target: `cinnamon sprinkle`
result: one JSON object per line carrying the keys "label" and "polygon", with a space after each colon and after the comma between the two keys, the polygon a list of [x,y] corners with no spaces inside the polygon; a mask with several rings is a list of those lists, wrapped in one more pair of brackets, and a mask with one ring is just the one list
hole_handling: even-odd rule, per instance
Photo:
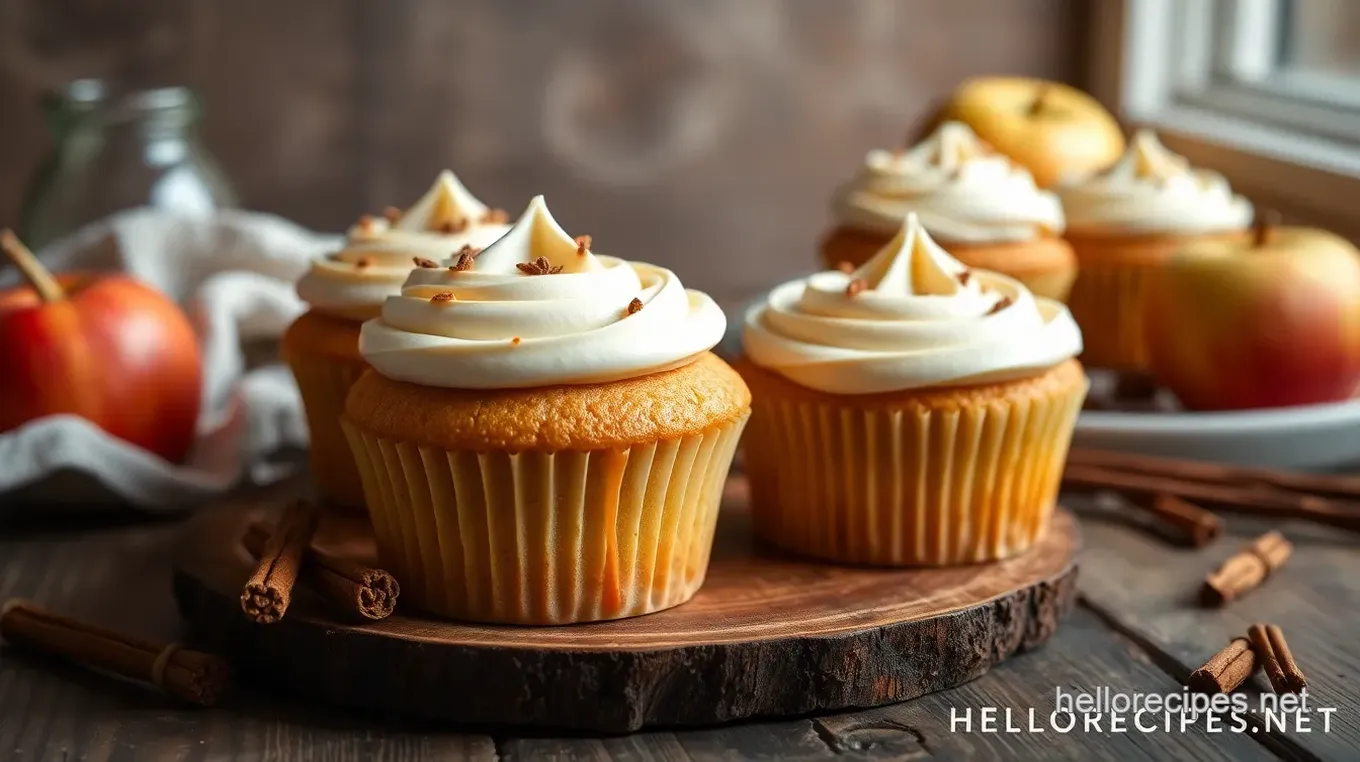
{"label": "cinnamon sprinkle", "polygon": [[469,223],[466,217],[453,221],[446,221],[440,224],[438,228],[439,232],[447,234],[461,233],[467,229]]}
{"label": "cinnamon sprinkle", "polygon": [[457,299],[452,292],[439,292],[430,297],[430,301],[433,303],[444,303],[455,300]]}
{"label": "cinnamon sprinkle", "polygon": [[592,243],[592,237],[589,235],[582,235],[574,238],[577,248],[577,253],[582,256],[586,255],[588,252]]}
{"label": "cinnamon sprinkle", "polygon": [[430,269],[431,268],[437,268],[438,264],[430,259],[419,257],[413,257],[413,261],[418,267]]}
{"label": "cinnamon sprinkle", "polygon": [[495,208],[487,210],[482,216],[480,220],[482,224],[502,224],[508,221],[508,214],[504,209]]}
{"label": "cinnamon sprinkle", "polygon": [[867,284],[862,278],[855,278],[848,283],[845,294],[850,297],[854,297],[865,290],[867,288]]}
{"label": "cinnamon sprinkle", "polygon": [[464,250],[459,256],[456,264],[450,265],[448,269],[452,271],[464,272],[472,269],[474,263],[475,255]]}
{"label": "cinnamon sprinkle", "polygon": [[854,265],[848,261],[841,261],[837,264],[836,269],[843,273],[850,274],[854,272]]}
{"label": "cinnamon sprinkle", "polygon": [[972,276],[971,270],[965,270],[957,274],[956,277],[959,283],[966,286],[969,282]]}
{"label": "cinnamon sprinkle", "polygon": [[990,315],[996,314],[1009,307],[1013,304],[1013,300],[1009,297],[1003,296],[989,311],[987,314]]}
{"label": "cinnamon sprinkle", "polygon": [[545,256],[540,256],[528,263],[519,263],[515,266],[524,274],[529,275],[548,275],[560,273],[563,269],[561,265],[553,267]]}
{"label": "cinnamon sprinkle", "polygon": [[359,257],[354,263],[354,268],[361,269],[369,267],[372,263],[371,258],[367,257]]}
{"label": "cinnamon sprinkle", "polygon": [[516,346],[520,344],[522,340],[520,337],[513,337],[511,343]]}
{"label": "cinnamon sprinkle", "polygon": [[635,297],[630,302],[627,307],[627,315],[632,315],[642,310],[644,305],[640,299]]}
{"label": "cinnamon sprinkle", "polygon": [[403,213],[401,209],[393,206],[386,206],[383,211],[382,214],[389,222],[394,223],[401,217]]}

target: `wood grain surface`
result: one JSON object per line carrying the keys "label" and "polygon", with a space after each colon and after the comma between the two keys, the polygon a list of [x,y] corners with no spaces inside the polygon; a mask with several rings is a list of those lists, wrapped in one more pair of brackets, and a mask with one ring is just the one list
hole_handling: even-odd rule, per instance
{"label": "wood grain surface", "polygon": [[[736,475],[729,484],[706,583],[691,602],[665,612],[619,621],[559,627],[515,627],[453,623],[425,617],[408,609],[386,620],[356,626],[332,616],[313,601],[299,600],[282,623],[265,627],[245,622],[239,611],[240,590],[253,565],[238,540],[248,522],[276,512],[279,506],[230,504],[209,510],[188,524],[175,561],[176,592],[186,619],[234,661],[274,684],[331,703],[472,723],[575,728],[610,732],[631,731],[647,725],[689,725],[877,705],[911,698],[971,680],[1015,652],[1048,640],[1074,600],[1078,538],[1073,517],[1060,511],[1042,543],[1028,554],[999,564],[941,569],[893,570],[836,567],[800,558],[756,544],[750,530],[744,478]],[[362,521],[331,518],[316,541],[333,553],[375,564],[372,538]]]}
{"label": "wood grain surface", "polygon": [[[1278,757],[1254,735],[1206,734],[1201,727],[1182,733],[983,733],[979,728],[950,727],[951,713],[1000,709],[1053,711],[1055,685],[1069,689],[1109,685],[1126,692],[1175,692],[1180,687],[1156,652],[1146,651],[1142,639],[1127,638],[1083,606],[1076,609],[1046,646],[1014,657],[967,685],[883,708],[770,722],[747,722],[684,731],[658,730],[623,736],[530,735],[472,726],[452,731],[372,713],[311,706],[249,685],[212,710],[187,710],[150,691],[7,647],[0,649],[0,760],[154,761],[331,759],[412,762],[427,760],[989,760],[1264,760]],[[183,637],[171,597],[169,568],[181,526],[169,523],[86,522],[80,529],[59,528],[32,509],[0,511],[0,598],[26,595],[56,608],[163,641]],[[1143,538],[1124,525],[1087,522],[1089,543],[1082,555],[1083,585],[1095,593],[1142,575],[1146,567],[1101,564]],[[1356,598],[1337,597],[1329,619],[1356,624]],[[1325,578],[1360,573],[1356,559],[1339,554]],[[1317,625],[1317,612],[1309,612],[1290,624],[1291,640]],[[1281,576],[1279,596],[1315,583],[1312,578]],[[1290,754],[1288,759],[1353,759],[1353,754]]]}
{"label": "wood grain surface", "polygon": [[868,148],[894,145],[933,104],[966,76],[1002,72],[1074,80],[1084,26],[1080,0],[769,0],[670,2],[619,0],[480,0],[452,3],[435,0],[192,0],[127,0],[113,4],[72,0],[3,0],[0,4],[0,99],[6,114],[0,138],[0,225],[14,225],[24,184],[47,145],[36,98],[41,89],[74,76],[104,75],[146,84],[189,83],[201,92],[206,105],[202,134],[249,207],[275,212],[317,229],[338,230],[365,212],[414,201],[443,166],[453,167],[484,200],[515,212],[539,192],[572,234],[591,233],[602,251],[675,268],[687,283],[725,301],[752,293],[812,263],[833,187],[853,171]]}
{"label": "wood grain surface", "polygon": [[[1092,545],[1108,552],[1083,554],[1082,589],[1087,606],[1113,627],[1140,643],[1156,661],[1180,681],[1235,637],[1245,636],[1246,628],[1257,622],[1279,624],[1309,682],[1310,706],[1335,709],[1328,733],[1321,714],[1309,711],[1303,730],[1295,719],[1285,727],[1267,726],[1262,716],[1246,717],[1256,730],[1248,731],[1286,757],[1305,759],[1349,759],[1360,753],[1360,644],[1360,546],[1352,533],[1299,523],[1273,524],[1242,518],[1228,522],[1229,534],[1198,554],[1170,546],[1143,532],[1130,532],[1124,523],[1088,518],[1083,524]],[[1256,590],[1220,610],[1205,610],[1197,604],[1198,588],[1206,574],[1267,529],[1278,528],[1296,546],[1290,560]],[[1241,688],[1253,698],[1273,691],[1260,671]]]}

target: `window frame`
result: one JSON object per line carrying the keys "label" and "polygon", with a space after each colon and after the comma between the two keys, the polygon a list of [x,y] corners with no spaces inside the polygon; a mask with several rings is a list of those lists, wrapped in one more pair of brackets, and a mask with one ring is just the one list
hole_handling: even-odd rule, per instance
{"label": "window frame", "polygon": [[1094,5],[1090,85],[1092,92],[1126,123],[1155,128],[1167,144],[1194,163],[1221,171],[1238,191],[1295,219],[1328,227],[1360,240],[1360,80],[1277,69],[1280,41],[1276,22],[1288,0],[1104,0]]}

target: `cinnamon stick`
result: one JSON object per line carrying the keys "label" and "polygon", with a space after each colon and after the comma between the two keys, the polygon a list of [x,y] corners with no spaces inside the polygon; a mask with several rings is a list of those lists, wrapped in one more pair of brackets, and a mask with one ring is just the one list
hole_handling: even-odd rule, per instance
{"label": "cinnamon stick", "polygon": [[1277,569],[1287,561],[1292,552],[1292,545],[1278,531],[1271,531],[1259,537],[1244,549],[1231,557],[1206,578],[1202,591],[1202,600],[1207,606],[1222,606],[1256,588]]}
{"label": "cinnamon stick", "polygon": [[1077,465],[1113,468],[1125,472],[1185,480],[1234,485],[1240,487],[1265,487],[1360,503],[1360,477],[1335,474],[1323,474],[1160,457],[1126,452],[1074,448],[1069,452],[1068,463]]}
{"label": "cinnamon stick", "polygon": [[1307,687],[1307,681],[1294,659],[1280,628],[1274,625],[1254,624],[1248,630],[1248,636],[1252,644],[1257,659],[1261,664],[1272,686],[1277,693],[1299,693]]}
{"label": "cinnamon stick", "polygon": [[[380,620],[392,614],[400,591],[397,581],[385,570],[365,566],[351,560],[320,551],[309,545],[304,552],[302,574],[303,581],[339,610],[363,619]],[[245,548],[258,558],[262,555],[273,527],[257,522],[248,527],[242,541]]]}
{"label": "cinnamon stick", "polygon": [[1135,502],[1156,520],[1159,526],[1170,539],[1196,548],[1203,547],[1218,537],[1222,528],[1222,522],[1217,515],[1183,499],[1169,493],[1159,493]]}
{"label": "cinnamon stick", "polygon": [[216,656],[185,648],[176,643],[167,645],[152,643],[130,635],[53,613],[30,601],[12,598],[0,608],[0,636],[10,642],[64,657],[68,660],[134,680],[150,683],[173,697],[202,706],[212,706],[228,686],[229,671],[225,662]]}
{"label": "cinnamon stick", "polygon": [[1213,656],[1203,665],[1192,672],[1188,682],[1190,689],[1203,693],[1228,693],[1240,686],[1252,673],[1256,666],[1256,658],[1246,638],[1235,638],[1228,646]]}
{"label": "cinnamon stick", "polygon": [[284,615],[290,603],[292,591],[302,567],[303,556],[318,525],[319,515],[314,506],[300,501],[283,511],[278,521],[263,547],[257,567],[245,584],[241,597],[242,610],[248,618],[260,625],[278,622]]}
{"label": "cinnamon stick", "polygon": [[1068,463],[1063,476],[1063,485],[1068,488],[1109,489],[1144,496],[1151,496],[1162,493],[1174,495],[1218,511],[1270,517],[1277,519],[1299,519],[1360,532],[1360,503],[1343,502],[1318,495],[1284,490],[1262,485],[1239,486],[1226,482],[1206,481],[1170,476],[1147,474],[1110,467],[1091,465],[1075,460]]}

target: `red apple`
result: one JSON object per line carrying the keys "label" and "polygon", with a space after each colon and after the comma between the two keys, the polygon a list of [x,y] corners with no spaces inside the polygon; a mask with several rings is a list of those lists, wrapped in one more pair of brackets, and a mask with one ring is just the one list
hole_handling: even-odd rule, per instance
{"label": "red apple", "polygon": [[1151,278],[1144,317],[1151,370],[1159,382],[1171,390],[1186,407],[1200,411],[1278,407],[1338,401],[1351,397],[1360,383],[1360,252],[1344,239],[1321,230],[1292,227],[1262,227],[1253,240],[1202,242],[1176,255]]}
{"label": "red apple", "polygon": [[111,434],[173,462],[183,461],[194,440],[201,396],[201,359],[197,337],[188,319],[174,302],[154,289],[128,277],[116,275],[73,274],[54,279],[8,230],[0,234],[0,246],[31,284],[0,293],[0,431],[7,431],[35,419],[60,413],[82,416]]}

